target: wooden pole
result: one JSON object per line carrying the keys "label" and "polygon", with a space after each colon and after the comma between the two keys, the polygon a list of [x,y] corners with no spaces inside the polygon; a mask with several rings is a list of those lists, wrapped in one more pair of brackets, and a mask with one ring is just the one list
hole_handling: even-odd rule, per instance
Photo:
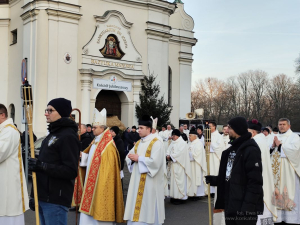
{"label": "wooden pole", "polygon": [[[32,91],[31,87],[28,83],[27,80],[24,86],[23,84],[23,90],[24,106],[27,120],[29,132],[29,137],[31,154],[31,158],[35,158],[34,145],[33,130],[32,126],[33,116],[33,104]],[[32,172],[33,187],[35,204],[35,211],[36,221],[36,225],[38,225],[40,224],[39,219],[39,210],[38,199],[37,188],[36,173],[34,172]]]}
{"label": "wooden pole", "polygon": [[[210,175],[210,153],[211,135],[211,130],[208,125],[207,123],[206,126],[204,130],[205,136],[205,149],[206,153],[207,171],[207,175]],[[208,200],[209,218],[209,225],[212,225],[212,221],[211,204],[210,188],[210,184],[208,184]]]}

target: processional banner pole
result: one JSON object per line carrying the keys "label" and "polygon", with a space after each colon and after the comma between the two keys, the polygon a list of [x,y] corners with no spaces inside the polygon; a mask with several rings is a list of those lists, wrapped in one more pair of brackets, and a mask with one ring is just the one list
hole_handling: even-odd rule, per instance
{"label": "processional banner pole", "polygon": [[[208,123],[206,123],[204,131],[205,137],[205,150],[206,154],[207,170],[207,175],[210,175],[210,153],[211,135],[211,129],[209,127]],[[210,184],[208,184],[208,200],[209,218],[209,225],[212,225],[212,221],[211,204],[210,188]]]}
{"label": "processional banner pole", "polygon": [[[33,119],[33,102],[32,89],[27,80],[25,78],[25,83],[22,87],[22,96],[24,100],[24,105],[26,117],[28,125],[29,133],[29,138],[31,154],[31,158],[35,158],[34,145],[33,129],[32,125]],[[35,204],[36,225],[40,225],[39,218],[39,214],[38,197],[37,190],[36,173],[32,172],[33,187]]]}

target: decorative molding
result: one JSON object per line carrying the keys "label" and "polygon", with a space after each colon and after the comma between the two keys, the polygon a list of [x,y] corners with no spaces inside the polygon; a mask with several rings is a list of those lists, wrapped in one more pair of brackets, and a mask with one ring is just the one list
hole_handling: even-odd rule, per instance
{"label": "decorative molding", "polygon": [[188,64],[191,65],[192,64],[194,60],[189,58],[186,58],[180,57],[178,58],[180,63]]}
{"label": "decorative molding", "polygon": [[170,38],[170,42],[180,43],[181,44],[185,44],[193,46],[195,46],[198,41],[196,38],[190,38],[176,35],[172,35],[171,40]]}
{"label": "decorative molding", "polygon": [[79,20],[82,16],[82,14],[70,12],[59,10],[47,8],[46,10],[47,14],[52,16],[61,17],[77,20]]}
{"label": "decorative molding", "polygon": [[8,27],[10,23],[10,20],[12,19],[8,18],[4,18],[0,19],[0,27]]}
{"label": "decorative molding", "polygon": [[125,28],[130,29],[132,27],[133,23],[128,22],[125,17],[122,13],[116,10],[109,10],[105,12],[103,16],[96,16],[95,14],[94,19],[95,17],[97,24],[98,22],[102,23],[106,23],[110,18],[110,17],[114,17],[118,19]]}
{"label": "decorative molding", "polygon": [[161,31],[150,29],[146,29],[146,33],[149,35],[152,35],[158,37],[156,36],[160,37],[170,39],[173,35],[169,33]]}
{"label": "decorative molding", "polygon": [[30,18],[35,19],[37,18],[35,17],[39,14],[39,10],[37,9],[34,9],[27,11],[20,16],[22,19],[24,21]]}
{"label": "decorative molding", "polygon": [[79,69],[79,71],[81,75],[88,74],[96,76],[114,75],[118,75],[125,79],[134,80],[140,80],[144,79],[144,76],[138,75],[133,76],[131,75],[127,75],[122,72],[122,71],[115,69],[109,69],[101,71],[96,71],[92,69]]}
{"label": "decorative molding", "polygon": [[13,6],[22,0],[9,0],[9,4],[11,8]]}
{"label": "decorative molding", "polygon": [[[35,4],[36,7],[36,4],[40,2],[55,3],[58,5],[63,5],[75,7],[81,8],[81,6],[79,5],[68,3],[60,1],[50,0],[33,0],[29,2],[20,8],[26,9],[25,8],[32,4]],[[13,1],[18,1],[16,0],[10,0]]]}
{"label": "decorative molding", "polygon": [[113,2],[117,2],[117,4],[122,4],[131,6],[139,6],[148,9],[154,9],[168,13],[170,15],[174,13],[176,8],[176,4],[167,1],[157,0],[106,0],[104,1]]}

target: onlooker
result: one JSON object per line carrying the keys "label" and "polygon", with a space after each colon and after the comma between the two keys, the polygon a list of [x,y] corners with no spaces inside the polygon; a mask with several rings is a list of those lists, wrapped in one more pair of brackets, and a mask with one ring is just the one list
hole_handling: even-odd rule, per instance
{"label": "onlooker", "polygon": [[188,136],[189,136],[189,132],[188,125],[186,124],[183,125],[184,131],[184,133]]}
{"label": "onlooker", "polygon": [[184,134],[184,125],[180,125],[179,132],[180,130],[180,134],[183,140],[187,142],[188,142],[188,138],[186,134],[185,132]]}
{"label": "onlooker", "polygon": [[[22,148],[24,149],[25,147],[25,135],[26,137],[25,133],[26,134],[25,130],[22,134],[21,139]],[[37,138],[35,134],[33,132],[34,143],[37,139]],[[30,145],[29,132],[28,133],[28,147]]]}
{"label": "onlooker", "polygon": [[204,139],[203,131],[203,127],[204,126],[200,125],[198,126],[197,127],[197,131],[198,137],[203,145],[204,145],[205,140]]}
{"label": "onlooker", "polygon": [[81,150],[83,151],[90,145],[93,140],[93,137],[91,137],[90,133],[87,132],[87,126],[83,124],[81,124],[81,136],[80,136],[81,138],[80,139],[82,147]]}
{"label": "onlooker", "polygon": [[121,180],[124,177],[123,172],[125,157],[126,157],[125,153],[123,140],[120,138],[119,133],[119,127],[115,126],[114,126],[110,128],[110,132],[116,145],[116,147],[119,153],[121,164],[121,168],[120,166],[121,172]]}
{"label": "onlooker", "polygon": [[[41,225],[62,224],[67,224],[67,214],[71,205],[75,178],[77,177],[79,153],[81,148],[81,145],[78,139],[78,127],[74,121],[69,118],[72,109],[70,100],[62,98],[58,98],[50,101],[47,106],[45,113],[46,119],[49,124],[48,129],[50,133],[43,141],[41,147],[38,159],[34,158],[30,158],[28,162],[29,170],[36,172],[37,182],[37,188],[39,204],[39,213]],[[32,197],[29,204],[30,207],[34,212],[35,208],[34,200]],[[33,197],[33,188],[30,196]]]}
{"label": "onlooker", "polygon": [[130,129],[128,126],[124,132],[123,131],[122,138],[124,145],[125,154],[127,155],[129,151],[128,147],[129,141],[129,137]]}
{"label": "onlooker", "polygon": [[87,130],[87,134],[88,132],[93,139],[95,138],[95,137],[93,133],[91,124],[86,124]]}
{"label": "onlooker", "polygon": [[215,205],[216,210],[221,209],[225,209],[225,219],[227,225],[255,225],[257,221],[257,216],[261,214],[264,210],[263,193],[263,185],[262,170],[261,153],[259,147],[248,131],[248,127],[246,119],[242,117],[237,117],[230,120],[228,124],[230,138],[235,140],[233,140],[230,147],[222,153],[218,176],[206,176],[206,183],[209,183],[213,186],[217,186],[217,197]]}
{"label": "onlooker", "polygon": [[136,126],[132,126],[132,129],[130,133],[129,132],[128,147],[128,151],[130,151],[134,146],[137,141],[140,140],[140,136],[139,135],[136,131]]}

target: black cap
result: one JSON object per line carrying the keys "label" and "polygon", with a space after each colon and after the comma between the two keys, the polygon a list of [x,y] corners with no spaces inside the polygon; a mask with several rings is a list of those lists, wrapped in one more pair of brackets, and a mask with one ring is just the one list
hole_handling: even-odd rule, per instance
{"label": "black cap", "polygon": [[86,124],[86,127],[92,127],[91,124]]}
{"label": "black cap", "polygon": [[174,129],[172,132],[172,136],[175,135],[179,137],[181,136],[180,131],[178,129]]}
{"label": "black cap", "polygon": [[270,135],[270,130],[268,128],[264,127],[263,129],[262,127],[262,131],[267,131]]}
{"label": "black cap", "polygon": [[201,129],[199,130],[203,131],[203,127],[204,126],[201,125],[197,126],[197,129]]}
{"label": "black cap", "polygon": [[55,108],[55,110],[59,113],[61,117],[69,117],[71,113],[72,110],[71,101],[64,98],[57,98],[50,101],[47,106],[50,105]]}
{"label": "black cap", "polygon": [[237,133],[235,134],[241,135],[241,136],[248,133],[248,125],[246,119],[243,117],[236,117],[232,119],[228,122],[228,123],[231,128]]}
{"label": "black cap", "polygon": [[192,127],[189,133],[190,134],[192,134],[197,135],[197,131],[196,131],[195,127]]}
{"label": "black cap", "polygon": [[109,129],[113,131],[114,131],[117,136],[119,133],[119,127],[118,126],[114,126]]}
{"label": "black cap", "polygon": [[152,128],[152,125],[153,121],[149,115],[145,115],[141,117],[138,122],[140,124],[138,125],[146,126]]}
{"label": "black cap", "polygon": [[136,129],[136,128],[135,124],[133,127],[132,125],[132,129]]}
{"label": "black cap", "polygon": [[276,127],[274,127],[273,132],[279,132],[279,129]]}
{"label": "black cap", "polygon": [[250,121],[248,121],[248,128],[253,130],[260,131],[261,131],[262,127],[262,124],[257,121],[259,120],[254,119]]}

